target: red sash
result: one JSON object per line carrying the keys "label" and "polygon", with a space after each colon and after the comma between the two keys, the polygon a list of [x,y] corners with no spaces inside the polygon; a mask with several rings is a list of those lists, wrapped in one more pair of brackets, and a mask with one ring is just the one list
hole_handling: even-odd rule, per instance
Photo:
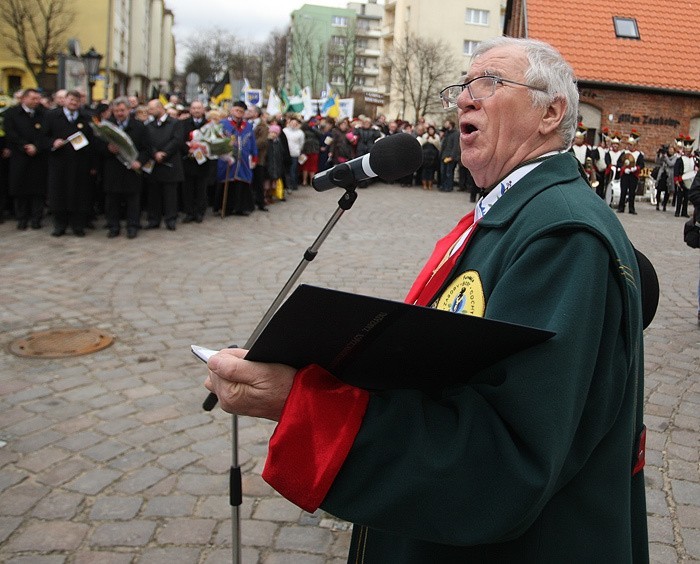
{"label": "red sash", "polygon": [[[453,270],[463,251],[476,230],[474,223],[474,209],[461,219],[455,228],[447,235],[437,242],[433,253],[419,274],[405,299],[405,302],[423,306],[429,305],[432,299],[446,280]],[[458,250],[449,255],[449,254],[457,240],[474,224],[469,234]]]}

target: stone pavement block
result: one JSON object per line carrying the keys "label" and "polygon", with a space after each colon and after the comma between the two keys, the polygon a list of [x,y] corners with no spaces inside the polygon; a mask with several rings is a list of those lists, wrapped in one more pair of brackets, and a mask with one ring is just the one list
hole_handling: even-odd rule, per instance
{"label": "stone pavement block", "polygon": [[700,561],[700,529],[689,529],[685,528],[681,530],[681,535],[683,539],[684,545],[689,558],[695,561]]}
{"label": "stone pavement block", "polygon": [[281,552],[276,552],[266,556],[261,560],[262,564],[327,564],[326,559],[320,555],[303,553]]}
{"label": "stone pavement block", "polygon": [[279,529],[279,525],[269,522],[255,520],[241,519],[241,538],[245,539],[245,543],[248,545],[263,547],[268,547],[273,546],[275,536]]}
{"label": "stone pavement block", "polygon": [[76,515],[80,506],[85,499],[79,494],[58,491],[54,491],[39,501],[32,511],[32,516],[40,519],[53,520],[59,519],[68,520]]}
{"label": "stone pavement block", "polygon": [[50,492],[50,488],[28,482],[24,482],[5,490],[0,496],[0,515],[21,515],[27,512],[42,498]]}
{"label": "stone pavement block", "polygon": [[280,530],[275,541],[275,547],[283,550],[300,551],[324,554],[330,549],[333,541],[333,534],[328,530],[316,527],[290,526],[286,526]]}
{"label": "stone pavement block", "polygon": [[98,521],[101,520],[128,520],[134,518],[138,513],[143,503],[142,497],[134,496],[127,497],[111,496],[102,496],[97,498],[90,512],[90,519]]}
{"label": "stone pavement block", "polygon": [[119,482],[115,487],[118,491],[131,494],[140,492],[152,486],[168,476],[167,470],[150,466],[148,466],[133,472],[124,479]]}
{"label": "stone pavement block", "polygon": [[35,473],[42,471],[56,463],[69,457],[70,455],[67,451],[53,446],[49,446],[41,449],[36,452],[28,454],[16,463],[17,466]]}
{"label": "stone pavement block", "polygon": [[0,493],[11,487],[21,482],[27,478],[28,474],[25,472],[19,472],[7,470],[0,471]]}
{"label": "stone pavement block", "polygon": [[228,495],[228,475],[209,476],[205,475],[199,475],[188,473],[182,473],[178,479],[178,491],[195,495]]}
{"label": "stone pavement block", "polygon": [[20,556],[8,559],[3,564],[61,564],[66,562],[66,557],[59,555],[42,556],[38,555],[34,555],[30,556]]}
{"label": "stone pavement block", "polygon": [[22,438],[12,440],[12,446],[13,450],[19,453],[33,453],[49,445],[54,444],[64,438],[65,436],[53,430],[44,430]]}
{"label": "stone pavement block", "polygon": [[671,519],[666,517],[648,516],[647,520],[648,528],[649,542],[654,542],[671,545],[674,543],[674,537]]}
{"label": "stone pavement block", "polygon": [[180,517],[192,515],[197,499],[195,496],[187,495],[172,495],[168,496],[155,497],[149,500],[143,512],[144,517],[162,516],[165,517]]}
{"label": "stone pavement block", "polygon": [[67,483],[64,487],[69,490],[91,495],[95,495],[120,478],[123,473],[113,470],[100,468],[88,471],[79,477]]}
{"label": "stone pavement block", "polygon": [[136,555],[132,553],[122,553],[102,551],[80,551],[75,554],[73,564],[131,564],[133,561]]}
{"label": "stone pavement block", "polygon": [[254,511],[253,515],[254,519],[263,520],[289,522],[296,522],[301,516],[302,510],[285,499],[278,496],[270,498],[267,498],[260,501]]}
{"label": "stone pavement block", "polygon": [[78,548],[89,531],[89,526],[85,524],[58,521],[30,522],[22,531],[12,537],[2,551],[13,552],[34,551],[39,552],[62,551],[71,551]]}
{"label": "stone pavement block", "polygon": [[22,518],[18,517],[0,517],[0,543],[3,543],[17,528],[22,522]]}
{"label": "stone pavement block", "polygon": [[174,544],[181,545],[196,544],[205,545],[209,544],[216,524],[215,520],[206,519],[184,518],[179,518],[168,521],[162,529],[157,534],[157,542],[164,544]]}
{"label": "stone pavement block", "polygon": [[90,431],[82,431],[84,432],[75,433],[58,442],[55,446],[76,452],[85,449],[102,441],[106,438],[101,434]]}
{"label": "stone pavement block", "polygon": [[145,550],[139,562],[145,564],[198,564],[200,560],[201,549],[195,548],[190,548],[179,547],[175,548],[158,548]]}
{"label": "stone pavement block", "polygon": [[121,523],[106,523],[96,527],[89,540],[89,545],[94,546],[110,547],[125,546],[131,547],[140,546],[144,546],[150,542],[156,527],[156,523],[152,521],[140,520],[132,520],[132,521]]}
{"label": "stone pavement block", "polygon": [[680,505],[676,509],[676,511],[680,525],[685,528],[700,529],[700,506]]}
{"label": "stone pavement block", "polygon": [[118,456],[131,449],[131,447],[115,440],[108,439],[90,448],[83,450],[82,455],[98,462],[105,462],[117,457]]}
{"label": "stone pavement block", "polygon": [[650,564],[670,564],[678,561],[677,551],[671,546],[652,542],[649,546],[650,560]]}
{"label": "stone pavement block", "polygon": [[159,465],[164,467],[171,471],[176,471],[181,469],[200,459],[200,455],[184,450],[171,453],[158,457],[157,462]]}

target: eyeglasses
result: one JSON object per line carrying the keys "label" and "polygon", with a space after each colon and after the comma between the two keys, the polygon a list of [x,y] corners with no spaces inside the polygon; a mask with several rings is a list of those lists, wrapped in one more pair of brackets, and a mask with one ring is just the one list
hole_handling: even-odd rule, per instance
{"label": "eyeglasses", "polygon": [[461,93],[466,89],[471,99],[475,101],[486,99],[490,97],[495,93],[496,85],[501,85],[507,83],[518,85],[543,92],[548,92],[543,88],[503,78],[488,75],[474,78],[462,84],[449,86],[440,91],[440,96],[444,109],[448,109],[457,107],[457,100]]}

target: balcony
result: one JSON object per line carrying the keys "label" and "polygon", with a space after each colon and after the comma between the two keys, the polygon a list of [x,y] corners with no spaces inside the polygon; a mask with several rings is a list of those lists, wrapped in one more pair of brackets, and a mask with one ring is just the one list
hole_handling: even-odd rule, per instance
{"label": "balcony", "polygon": [[355,32],[356,36],[360,37],[379,38],[382,36],[382,30],[378,28],[364,28],[358,27]]}
{"label": "balcony", "polygon": [[356,75],[374,76],[378,76],[380,71],[378,67],[366,67],[356,66],[354,71]]}
{"label": "balcony", "polygon": [[393,24],[394,23],[382,26],[381,31],[381,35],[383,38],[387,38],[395,36],[394,35],[394,26]]}

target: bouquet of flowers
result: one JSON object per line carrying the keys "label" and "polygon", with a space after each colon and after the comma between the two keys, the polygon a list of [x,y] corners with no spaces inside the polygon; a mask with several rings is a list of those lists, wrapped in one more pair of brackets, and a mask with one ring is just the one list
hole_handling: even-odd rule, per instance
{"label": "bouquet of flowers", "polygon": [[192,131],[190,146],[200,146],[205,155],[210,159],[216,159],[232,153],[231,139],[225,135],[222,126],[218,123],[212,122],[208,122],[199,129]]}
{"label": "bouquet of flowers", "polygon": [[129,169],[138,156],[138,152],[133,142],[129,136],[111,122],[94,117],[91,126],[95,135],[107,143],[111,143],[118,147],[118,152],[115,156]]}

